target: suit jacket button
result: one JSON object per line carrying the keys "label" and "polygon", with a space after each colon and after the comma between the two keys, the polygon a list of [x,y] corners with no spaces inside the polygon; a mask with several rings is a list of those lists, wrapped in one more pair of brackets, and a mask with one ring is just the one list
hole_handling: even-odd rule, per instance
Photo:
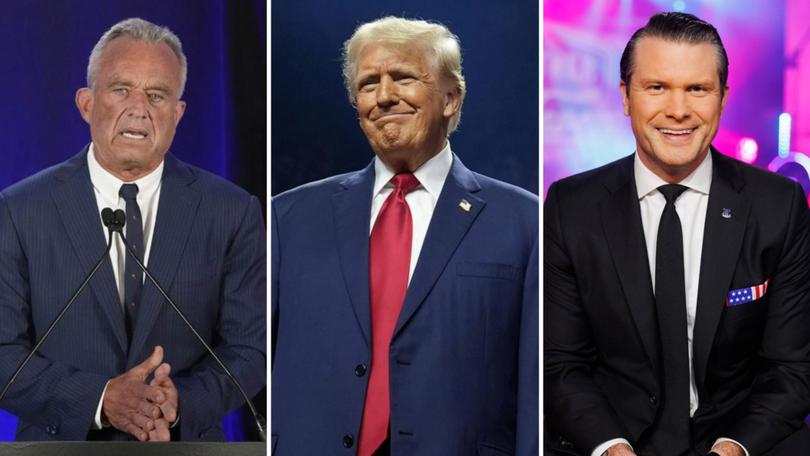
{"label": "suit jacket button", "polygon": [[364,376],[367,371],[367,367],[363,364],[358,364],[355,368],[354,372],[357,377],[360,377]]}
{"label": "suit jacket button", "polygon": [[344,435],[342,440],[342,444],[344,448],[350,448],[352,447],[354,442],[353,437],[351,434],[348,434]]}
{"label": "suit jacket button", "polygon": [[560,437],[559,442],[560,440],[560,445],[565,448],[572,449],[574,448],[573,444],[569,441],[562,437]]}
{"label": "suit jacket button", "polygon": [[654,395],[650,395],[649,400],[650,404],[652,405],[656,405],[658,401],[656,396]]}
{"label": "suit jacket button", "polygon": [[51,435],[55,435],[58,434],[59,429],[58,426],[54,425],[50,425],[46,427],[46,431]]}

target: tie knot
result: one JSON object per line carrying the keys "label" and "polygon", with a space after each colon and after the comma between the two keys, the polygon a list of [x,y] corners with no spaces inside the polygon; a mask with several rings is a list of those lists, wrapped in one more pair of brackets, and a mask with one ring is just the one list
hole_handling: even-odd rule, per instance
{"label": "tie knot", "polygon": [[685,186],[677,184],[667,184],[661,186],[657,188],[660,193],[665,197],[667,204],[674,204],[677,199],[687,188]]}
{"label": "tie knot", "polygon": [[137,184],[124,184],[120,187],[119,194],[124,200],[135,200],[139,190]]}
{"label": "tie knot", "polygon": [[395,188],[394,189],[395,192],[400,191],[404,195],[406,195],[418,187],[420,183],[414,175],[410,173],[402,173],[394,176],[391,180]]}

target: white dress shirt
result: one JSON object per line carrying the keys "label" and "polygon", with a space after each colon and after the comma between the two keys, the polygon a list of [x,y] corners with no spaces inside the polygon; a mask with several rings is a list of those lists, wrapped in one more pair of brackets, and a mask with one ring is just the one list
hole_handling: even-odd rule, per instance
{"label": "white dress shirt", "polygon": [[[423,164],[413,173],[420,183],[416,189],[407,194],[405,198],[410,210],[412,218],[412,240],[411,257],[409,271],[409,283],[412,276],[419,257],[429,224],[438,199],[452,164],[453,155],[448,141],[445,147],[436,155]],[[390,180],[396,173],[386,166],[379,158],[375,156],[375,180],[373,190],[369,229],[370,234],[383,203],[395,188]]]}
{"label": "white dress shirt", "polygon": [[[116,177],[102,167],[95,158],[94,149],[91,142],[87,156],[89,172],[99,213],[99,222],[103,224],[100,213],[102,209],[108,207],[114,210],[119,209],[126,210],[125,200],[119,196],[120,187],[125,183],[132,183],[137,184],[139,189],[136,199],[141,212],[143,226],[144,252],[143,264],[148,265],[149,254],[158,206],[163,168],[163,162],[154,170],[145,176],[131,182],[125,182]],[[122,311],[121,316],[123,320],[124,281],[126,250],[120,236],[114,236],[114,242],[109,254],[120,300],[119,304]],[[104,396],[106,392],[106,384],[97,407],[94,423],[97,430],[102,428],[101,414]],[[125,225],[125,236],[128,229]],[[104,228],[106,237],[108,231]],[[128,222],[132,219],[128,217]]]}
{"label": "white dress shirt", "polygon": [[[694,374],[693,361],[693,333],[695,321],[702,250],[706,215],[712,178],[712,160],[710,152],[700,165],[689,175],[679,183],[687,188],[675,202],[676,211],[681,223],[683,238],[684,266],[684,276],[686,307],[690,389],[690,418],[698,408],[699,401]],[[667,201],[657,188],[668,183],[648,169],[641,161],[637,152],[634,158],[634,173],[648,258],[653,290],[655,290],[655,272],[657,237],[660,220]],[[613,439],[596,447],[592,452],[592,456],[600,455],[615,443],[629,443],[624,439]],[[725,438],[720,438],[715,443],[730,440]]]}

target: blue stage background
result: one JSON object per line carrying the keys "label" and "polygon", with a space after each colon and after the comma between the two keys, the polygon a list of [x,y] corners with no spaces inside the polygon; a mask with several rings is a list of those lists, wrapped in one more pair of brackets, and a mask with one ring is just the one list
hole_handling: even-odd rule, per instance
{"label": "blue stage background", "polygon": [[[266,6],[263,0],[197,0],[145,0],[126,2],[95,0],[50,1],[46,0],[4,0],[0,23],[0,53],[6,60],[0,73],[0,84],[3,88],[3,108],[0,112],[0,148],[2,155],[0,170],[0,189],[48,166],[58,163],[78,153],[89,141],[89,130],[75,108],[74,93],[85,84],[87,59],[93,46],[104,31],[119,20],[137,16],[168,27],[181,38],[188,61],[188,80],[184,97],[187,107],[174,141],[172,152],[181,159],[229,179],[264,200],[266,192]],[[223,423],[231,441],[251,436],[250,421],[239,419],[244,412],[236,411]],[[0,410],[0,441],[14,440],[17,418]],[[256,406],[266,411],[263,392]]]}
{"label": "blue stage background", "polygon": [[273,195],[310,181],[362,168],[374,155],[357,123],[357,114],[349,102],[341,80],[341,46],[359,24],[387,15],[393,15],[437,21],[447,25],[461,40],[464,71],[468,90],[462,112],[460,128],[449,138],[453,149],[470,169],[522,187],[537,194],[539,149],[538,138],[538,35],[539,13],[538,2],[530,0],[495,2],[482,0],[464,1],[430,1],[354,0],[350,2],[337,2],[329,0],[299,0],[273,3],[271,18],[272,42],[271,191]]}

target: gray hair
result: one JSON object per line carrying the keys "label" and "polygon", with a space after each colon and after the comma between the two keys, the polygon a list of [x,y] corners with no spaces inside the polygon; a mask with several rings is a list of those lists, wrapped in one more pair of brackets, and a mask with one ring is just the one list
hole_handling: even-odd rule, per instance
{"label": "gray hair", "polygon": [[466,84],[462,71],[462,62],[459,39],[447,27],[438,23],[388,16],[360,25],[343,45],[343,79],[350,101],[354,103],[357,89],[354,85],[357,68],[357,59],[362,49],[368,44],[373,42],[399,45],[420,46],[433,55],[439,72],[456,83],[460,93],[459,109],[449,120],[448,135],[455,131],[460,121],[461,109],[466,92]]}
{"label": "gray hair", "polygon": [[178,37],[166,27],[155,24],[139,18],[129,18],[114,25],[104,33],[94,47],[90,55],[87,70],[87,86],[93,89],[99,64],[103,50],[110,42],[121,37],[126,37],[136,40],[152,43],[164,43],[172,50],[179,60],[181,66],[180,77],[180,90],[178,95],[179,99],[184,91],[187,75],[187,61],[182,49],[182,45]]}

